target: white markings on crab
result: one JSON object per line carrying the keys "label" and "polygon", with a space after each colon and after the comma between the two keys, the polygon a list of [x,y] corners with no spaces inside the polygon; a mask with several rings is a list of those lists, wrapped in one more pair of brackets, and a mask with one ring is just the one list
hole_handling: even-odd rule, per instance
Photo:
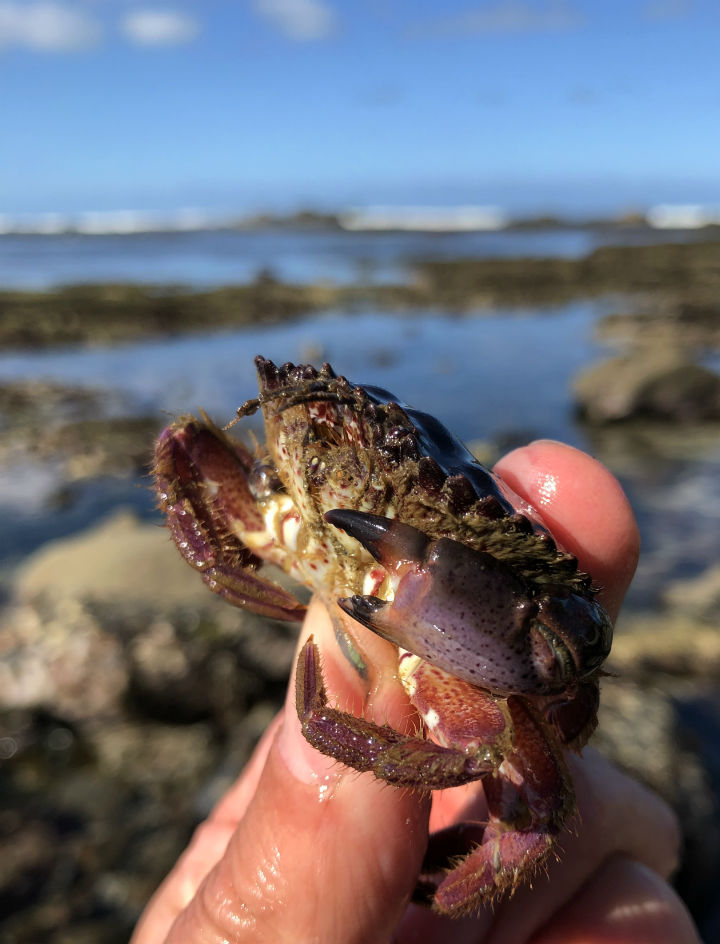
{"label": "white markings on crab", "polygon": [[[417,683],[415,677],[416,671],[423,661],[420,657],[406,650],[399,648],[399,655],[398,676],[405,691],[409,698],[413,699],[417,692]],[[426,728],[431,732],[437,732],[441,721],[439,712],[433,708],[429,707],[424,711],[419,711]]]}
{"label": "white markings on crab", "polygon": [[298,513],[293,513],[286,516],[282,521],[282,538],[284,546],[291,551],[297,550],[297,539],[301,524]]}
{"label": "white markings on crab", "polygon": [[288,551],[295,551],[300,526],[298,514],[289,496],[275,493],[270,499],[260,502],[256,505],[262,516],[264,527],[258,530],[244,529],[242,522],[235,522],[234,531],[246,547],[267,561],[283,566],[287,559]]}
{"label": "white markings on crab", "polygon": [[421,715],[427,727],[430,731],[434,731],[438,728],[440,721],[440,717],[438,713],[435,709],[430,708]]}
{"label": "white markings on crab", "polygon": [[210,497],[215,497],[218,492],[220,487],[220,483],[214,480],[207,477],[204,477],[202,481],[203,486],[207,491],[207,495]]}
{"label": "white markings on crab", "polygon": [[404,689],[408,696],[412,697],[416,694],[417,686],[414,676],[417,669],[422,663],[422,659],[418,656],[400,647],[399,652],[398,676]]}

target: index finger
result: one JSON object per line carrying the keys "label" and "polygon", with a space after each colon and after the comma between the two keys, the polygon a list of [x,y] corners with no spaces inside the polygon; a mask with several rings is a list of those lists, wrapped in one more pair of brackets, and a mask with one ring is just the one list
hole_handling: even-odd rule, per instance
{"label": "index finger", "polygon": [[497,463],[496,470],[508,485],[537,509],[556,539],[564,548],[577,556],[581,568],[590,573],[595,584],[602,588],[600,598],[614,621],[637,565],[640,543],[639,533],[631,507],[618,481],[606,467],[585,453],[565,444],[547,440],[539,440],[511,452]]}

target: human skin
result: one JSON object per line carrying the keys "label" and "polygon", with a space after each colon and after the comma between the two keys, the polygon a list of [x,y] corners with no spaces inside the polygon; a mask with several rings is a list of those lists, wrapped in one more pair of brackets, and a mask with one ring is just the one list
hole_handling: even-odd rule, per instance
{"label": "human skin", "polygon": [[[408,903],[431,831],[484,812],[481,784],[427,794],[389,787],[367,774],[360,775],[320,754],[304,741],[294,706],[294,685],[291,679],[286,707],[268,728],[243,773],[196,835],[149,905],[136,930],[131,944],[219,944],[223,942],[316,942],[320,944],[413,944],[465,944],[696,944],[700,940],[682,903],[667,882],[678,862],[679,832],[673,814],[659,798],[615,769],[591,749],[569,759],[580,812],[557,842],[560,856],[512,896],[468,919],[450,920]],[[507,483],[538,509],[560,543],[574,555],[602,589],[601,599],[614,619],[635,569],[640,544],[634,517],[618,483],[605,468],[585,454],[559,443],[539,441],[510,453],[496,467]],[[311,603],[298,646],[312,634],[320,649],[331,703],[359,712],[367,697],[360,680],[338,652],[328,614],[319,602]],[[370,716],[408,732],[417,721],[394,675],[392,646],[368,633],[367,649],[383,668],[369,698]]]}

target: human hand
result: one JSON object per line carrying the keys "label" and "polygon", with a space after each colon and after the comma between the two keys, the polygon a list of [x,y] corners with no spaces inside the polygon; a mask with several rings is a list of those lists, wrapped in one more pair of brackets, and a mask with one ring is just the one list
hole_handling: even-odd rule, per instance
{"label": "human hand", "polygon": [[[477,783],[429,795],[391,787],[318,754],[301,736],[291,683],[287,706],[266,732],[242,775],[195,835],[191,844],[150,903],[135,933],[132,944],[215,944],[221,942],[321,942],[327,944],[470,942],[481,944],[696,944],[699,940],[683,905],[666,881],[677,864],[679,837],[676,821],[663,802],[589,750],[569,761],[577,792],[580,817],[559,839],[560,859],[511,897],[469,919],[450,920],[408,903],[422,860],[429,832],[462,820],[482,805],[482,786]],[[557,538],[604,589],[602,600],[614,619],[637,563],[638,537],[632,513],[615,479],[600,464],[568,446],[542,441],[512,452],[497,465],[505,481],[539,510]],[[320,604],[312,603],[298,643],[301,647],[311,633],[319,646],[331,702],[357,712],[366,698],[360,679],[339,654],[328,615]],[[375,717],[404,730],[413,729],[408,703],[395,679],[389,644],[368,634],[367,650],[387,667],[369,697]]]}

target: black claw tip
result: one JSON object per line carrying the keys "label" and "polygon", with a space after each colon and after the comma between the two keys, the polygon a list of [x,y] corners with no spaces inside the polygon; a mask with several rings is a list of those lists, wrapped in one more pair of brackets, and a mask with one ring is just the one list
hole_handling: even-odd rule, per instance
{"label": "black claw tip", "polygon": [[416,561],[421,559],[429,541],[424,533],[409,525],[402,523],[395,519],[348,509],[335,509],[325,513],[324,518],[327,522],[344,531],[363,545],[376,560],[386,567],[392,569],[401,561]]}
{"label": "black claw tip", "polygon": [[335,509],[325,513],[324,518],[330,524],[342,530],[360,542],[377,560],[381,559],[378,544],[387,534],[391,520],[381,516],[373,515],[348,509]]}
{"label": "black claw tip", "polygon": [[348,598],[340,598],[337,602],[341,609],[354,619],[372,629],[373,619],[382,608],[388,605],[386,601],[382,601],[378,597],[355,595]]}

